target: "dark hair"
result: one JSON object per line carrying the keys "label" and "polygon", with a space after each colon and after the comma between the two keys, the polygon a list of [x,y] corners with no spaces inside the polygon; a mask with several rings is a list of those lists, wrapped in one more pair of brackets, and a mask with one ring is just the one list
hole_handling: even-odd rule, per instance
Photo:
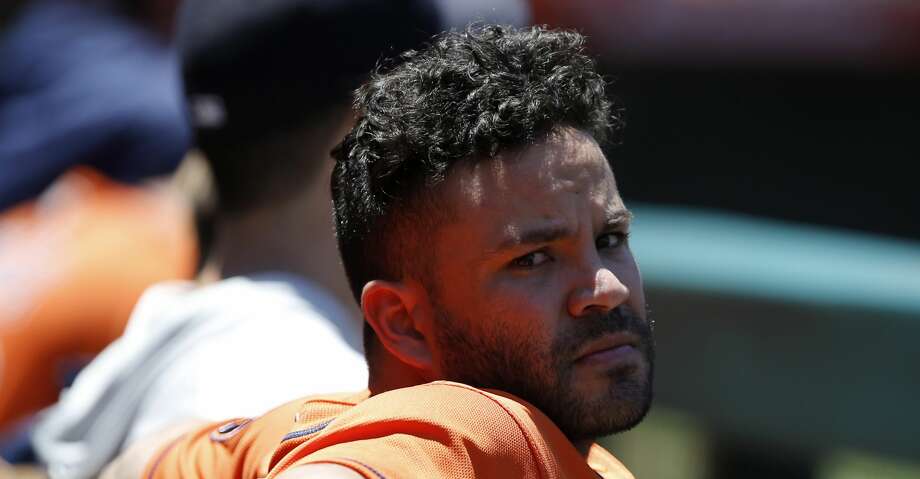
{"label": "dark hair", "polygon": [[314,154],[329,147],[327,142],[346,114],[351,91],[359,85],[382,56],[419,45],[440,27],[433,7],[423,0],[275,0],[254,2],[234,0],[184,0],[179,17],[176,41],[181,59],[183,81],[198,144],[213,169],[220,211],[237,212],[275,203],[297,193],[320,168],[324,155]]}
{"label": "dark hair", "polygon": [[475,25],[462,32],[438,34],[424,50],[406,52],[394,65],[382,67],[358,90],[355,105],[358,115],[357,124],[332,154],[337,159],[331,182],[338,244],[352,291],[359,303],[363,286],[373,279],[400,280],[410,273],[425,277],[424,246],[418,242],[426,232],[434,231],[446,211],[431,190],[456,164],[491,158],[499,152],[533,143],[562,125],[586,131],[600,143],[622,128],[621,109],[614,109],[605,94],[606,81],[596,71],[594,61],[584,53],[585,38],[576,32],[535,27],[519,29],[507,26]]}

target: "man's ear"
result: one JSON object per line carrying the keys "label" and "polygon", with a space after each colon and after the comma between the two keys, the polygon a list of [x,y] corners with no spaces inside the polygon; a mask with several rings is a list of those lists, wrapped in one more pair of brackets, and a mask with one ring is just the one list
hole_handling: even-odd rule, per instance
{"label": "man's ear", "polygon": [[431,371],[433,364],[432,354],[423,332],[429,330],[424,323],[431,319],[425,316],[424,308],[418,308],[420,302],[424,301],[424,293],[419,285],[408,285],[403,283],[380,280],[374,280],[367,283],[363,289],[361,304],[365,319],[374,330],[379,340],[389,353],[411,367],[424,371]]}

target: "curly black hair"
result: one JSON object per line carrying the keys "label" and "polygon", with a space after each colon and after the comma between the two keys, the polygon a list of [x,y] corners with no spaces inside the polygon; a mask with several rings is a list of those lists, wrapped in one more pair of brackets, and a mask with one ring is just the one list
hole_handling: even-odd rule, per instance
{"label": "curly black hair", "polygon": [[375,279],[397,281],[413,273],[425,279],[423,236],[436,228],[446,211],[433,193],[437,185],[457,163],[482,161],[504,151],[529,145],[562,125],[589,132],[599,143],[617,140],[611,137],[623,127],[622,110],[605,95],[606,81],[596,70],[594,60],[584,53],[585,38],[577,32],[539,27],[519,28],[493,25],[474,25],[461,32],[440,33],[423,50],[406,52],[392,64],[381,66],[357,92],[355,106],[358,117],[354,127],[332,154],[337,161],[331,181],[338,244],[352,290],[359,303],[364,284]]}

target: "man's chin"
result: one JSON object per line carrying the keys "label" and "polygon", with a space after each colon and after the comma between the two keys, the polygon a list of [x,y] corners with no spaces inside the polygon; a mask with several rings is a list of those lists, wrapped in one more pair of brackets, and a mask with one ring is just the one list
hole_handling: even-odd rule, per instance
{"label": "man's chin", "polygon": [[615,423],[604,435],[608,435],[628,431],[642,422],[650,410],[651,406],[651,399],[650,395],[636,403],[632,404],[619,414]]}
{"label": "man's chin", "polygon": [[582,400],[574,402],[583,408],[577,413],[578,417],[568,417],[566,426],[560,425],[570,438],[574,440],[594,439],[626,431],[638,425],[645,417],[650,410],[652,399],[651,383],[641,380],[621,380],[606,391],[591,395],[582,396]]}

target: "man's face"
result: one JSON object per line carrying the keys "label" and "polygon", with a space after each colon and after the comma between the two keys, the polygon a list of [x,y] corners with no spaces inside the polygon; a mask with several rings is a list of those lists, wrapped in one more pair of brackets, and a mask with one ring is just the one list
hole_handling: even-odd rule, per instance
{"label": "man's face", "polygon": [[572,441],[585,440],[627,429],[640,421],[650,406],[654,349],[639,271],[626,240],[630,217],[618,193],[612,171],[596,142],[588,134],[565,128],[541,143],[470,166],[456,166],[442,185],[450,218],[436,233],[433,261],[434,285],[428,288],[437,319],[434,349],[438,377],[482,387],[507,391],[532,403],[549,416]]}

